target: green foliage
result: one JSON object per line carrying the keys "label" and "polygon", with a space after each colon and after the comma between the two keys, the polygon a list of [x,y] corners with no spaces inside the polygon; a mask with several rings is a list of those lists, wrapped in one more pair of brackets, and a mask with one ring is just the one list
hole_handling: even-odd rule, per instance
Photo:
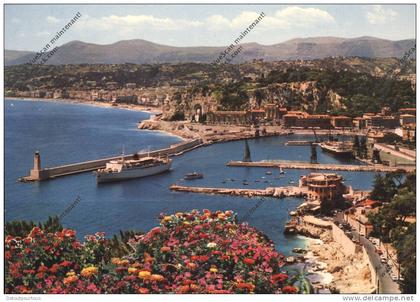
{"label": "green foliage", "polygon": [[394,195],[396,194],[397,190],[397,184],[396,184],[394,176],[392,174],[388,174],[384,176],[380,174],[376,174],[374,180],[374,185],[373,189],[370,194],[370,198],[374,200],[377,200],[385,202],[390,202]]}
{"label": "green foliage", "polygon": [[308,273],[302,269],[299,271],[295,270],[295,272],[292,276],[290,280],[290,283],[294,285],[294,286],[298,288],[298,293],[301,294],[313,294],[314,292],[313,286],[308,278]]}
{"label": "green foliage", "polygon": [[398,260],[401,266],[401,270],[404,281],[400,282],[403,293],[410,293],[412,294],[416,292],[416,230],[415,223],[411,223],[407,221],[408,217],[416,215],[416,193],[415,189],[416,183],[416,177],[414,173],[407,175],[404,181],[402,181],[403,175],[394,173],[383,176],[376,175],[373,196],[378,199],[386,202],[377,214],[370,214],[369,219],[373,226],[373,235],[378,236],[382,241],[391,243],[396,248],[398,256]]}
{"label": "green foliage", "polygon": [[52,233],[63,230],[63,227],[60,222],[58,216],[49,216],[46,222],[36,224],[32,221],[18,220],[11,221],[5,223],[5,235],[8,235],[22,237],[26,236],[33,228],[37,226],[46,231]]}

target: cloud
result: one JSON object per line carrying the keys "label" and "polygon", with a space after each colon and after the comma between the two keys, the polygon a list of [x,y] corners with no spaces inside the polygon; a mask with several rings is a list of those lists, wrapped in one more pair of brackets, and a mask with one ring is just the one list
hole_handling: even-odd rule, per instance
{"label": "cloud", "polygon": [[299,27],[304,26],[310,26],[315,24],[324,23],[332,23],[336,20],[326,11],[316,8],[304,8],[293,6],[295,7],[288,7],[282,10],[280,10],[275,13],[275,17],[280,20],[282,20],[290,26],[294,25]]}
{"label": "cloud", "polygon": [[106,17],[96,18],[90,18],[86,16],[83,20],[78,21],[77,25],[79,29],[95,29],[110,30],[119,29],[126,32],[140,29],[161,30],[178,30],[201,26],[203,23],[199,21],[181,19],[161,18],[150,15],[129,15],[123,16],[111,15]]}
{"label": "cloud", "polygon": [[[334,23],[335,19],[326,11],[316,8],[304,8],[294,6],[276,11],[272,16],[265,13],[265,17],[261,20],[257,28],[274,29],[283,29],[309,27],[314,25]],[[244,11],[230,20],[220,15],[214,15],[207,18],[206,22],[210,27],[222,29],[224,28],[237,29],[246,28],[260,16],[261,12]]]}
{"label": "cloud", "polygon": [[46,22],[50,24],[54,24],[59,22],[61,20],[53,16],[47,16],[46,18]]}
{"label": "cloud", "polygon": [[[171,31],[180,30],[187,30],[193,28],[200,28],[220,31],[227,30],[241,30],[246,28],[260,16],[261,12],[249,11],[244,11],[229,19],[221,14],[212,15],[203,20],[181,19],[166,17],[158,17],[151,15],[124,15],[126,16],[112,15],[106,16],[99,18],[85,16],[77,22],[76,27],[80,30],[94,30],[117,31],[123,34],[136,33],[139,29]],[[257,29],[283,29],[308,27],[313,25],[333,23],[336,20],[327,12],[317,8],[302,7],[292,6],[275,12],[269,16],[268,11],[258,25]]]}
{"label": "cloud", "polygon": [[52,35],[48,32],[46,31],[40,31],[42,32],[37,32],[35,35],[39,37],[44,37]]}
{"label": "cloud", "polygon": [[384,8],[383,6],[379,5],[373,5],[367,13],[366,16],[369,23],[374,24],[383,24],[395,20],[398,15],[398,13],[393,10],[388,8]]}

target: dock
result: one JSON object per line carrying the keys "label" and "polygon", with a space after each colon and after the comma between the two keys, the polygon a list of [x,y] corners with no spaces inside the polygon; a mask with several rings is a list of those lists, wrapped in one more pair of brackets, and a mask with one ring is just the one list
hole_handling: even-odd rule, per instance
{"label": "dock", "polygon": [[271,168],[294,169],[323,170],[346,171],[376,172],[402,172],[406,173],[415,171],[415,166],[398,166],[394,167],[377,164],[367,165],[351,165],[329,164],[310,163],[304,162],[293,161],[273,160],[268,161],[247,162],[241,161],[231,161],[227,163],[227,166],[240,167],[256,167]]}
{"label": "dock", "polygon": [[308,189],[294,186],[280,187],[269,187],[265,189],[250,189],[228,188],[202,187],[193,187],[187,186],[171,185],[170,190],[178,192],[185,192],[207,194],[217,194],[235,196],[256,197],[260,196],[280,198],[289,197],[303,197],[307,195],[307,190]]}
{"label": "dock", "polygon": [[[76,163],[53,167],[41,168],[41,160],[39,152],[37,151],[34,156],[34,167],[30,170],[30,174],[27,176],[19,178],[19,181],[27,182],[28,181],[41,181],[55,178],[70,175],[93,171],[105,167],[106,163],[112,160],[121,159],[122,156],[117,156]],[[149,156],[158,157],[177,156],[201,146],[203,143],[201,139],[193,139],[169,146],[168,148],[160,149],[148,152],[138,153],[123,156],[125,160],[130,160],[136,158],[140,159]]]}

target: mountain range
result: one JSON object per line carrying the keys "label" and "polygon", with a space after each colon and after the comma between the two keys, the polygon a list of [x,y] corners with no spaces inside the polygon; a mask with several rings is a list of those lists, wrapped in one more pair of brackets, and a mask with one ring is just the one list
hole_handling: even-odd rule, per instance
{"label": "mountain range", "polygon": [[[228,47],[178,47],[163,45],[139,39],[125,40],[106,45],[102,45],[77,41],[68,42],[60,47],[49,59],[46,64],[60,65],[65,64],[113,64],[134,63],[138,64],[195,62],[200,63],[211,63]],[[256,43],[241,43],[242,49],[232,62],[234,63],[250,61],[257,59],[262,59],[269,61],[303,59],[319,59],[333,56],[378,58],[391,57],[402,58],[406,52],[415,53],[415,51],[410,51],[415,45],[415,39],[394,41],[365,36],[357,38],[324,37],[302,38],[294,39],[272,45],[263,45]],[[36,52],[12,50],[5,50],[5,65],[15,65],[24,64],[29,61],[35,56]]]}

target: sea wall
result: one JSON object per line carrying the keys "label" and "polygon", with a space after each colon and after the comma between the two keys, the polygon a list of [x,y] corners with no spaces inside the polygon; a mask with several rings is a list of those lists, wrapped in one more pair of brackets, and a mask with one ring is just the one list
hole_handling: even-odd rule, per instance
{"label": "sea wall", "polygon": [[[104,158],[95,160],[65,165],[37,170],[31,170],[30,176],[22,178],[25,181],[35,181],[44,180],[57,177],[91,171],[104,167],[109,161],[121,158],[121,156],[116,156],[114,157]],[[156,150],[150,152],[140,153],[136,154],[139,159],[147,156],[161,156],[161,157],[178,155],[193,149],[201,145],[203,141],[200,139],[196,139],[194,140],[186,141],[169,146],[171,147]],[[133,159],[133,154],[124,156],[126,160]]]}
{"label": "sea wall", "polygon": [[332,227],[331,231],[333,240],[338,243],[343,247],[342,251],[346,256],[350,256],[355,254],[356,253],[361,252],[361,246],[355,243],[338,227],[335,224],[331,223]]}

